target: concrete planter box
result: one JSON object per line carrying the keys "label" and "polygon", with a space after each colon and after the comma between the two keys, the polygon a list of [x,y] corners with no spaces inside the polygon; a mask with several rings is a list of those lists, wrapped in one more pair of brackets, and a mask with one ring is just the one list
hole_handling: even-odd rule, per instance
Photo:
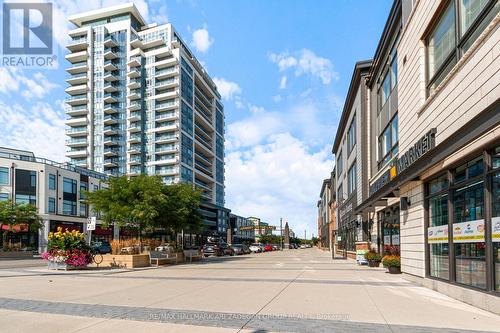
{"label": "concrete planter box", "polygon": [[17,259],[33,258],[33,251],[0,251],[0,258]]}
{"label": "concrete planter box", "polygon": [[150,266],[150,259],[149,254],[122,255],[105,254],[103,257],[103,262],[98,266],[103,267],[112,267],[129,268],[133,268],[146,267]]}

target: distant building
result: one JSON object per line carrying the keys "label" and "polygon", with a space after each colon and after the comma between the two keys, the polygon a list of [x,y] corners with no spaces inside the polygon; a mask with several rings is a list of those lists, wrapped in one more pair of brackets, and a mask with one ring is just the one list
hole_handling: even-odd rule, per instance
{"label": "distant building", "polygon": [[[230,226],[233,231],[232,235],[233,239],[232,238],[232,243],[243,243],[254,242],[255,238],[255,230],[253,221],[248,218],[236,215],[231,213],[229,218],[230,222]],[[229,238],[227,241],[229,242]]]}
{"label": "distant building", "polygon": [[254,217],[248,217],[248,220],[252,221],[253,224],[255,229],[255,241],[259,241],[259,236],[264,235],[270,235],[275,228],[269,225],[269,223],[263,222],[262,222],[260,218]]}
{"label": "distant building", "polygon": [[[95,191],[102,187],[107,178],[104,174],[84,169],[65,163],[58,163],[47,159],[35,157],[32,152],[6,148],[0,148],[0,200],[11,200],[17,203],[25,203],[35,205],[42,219],[43,227],[36,232],[31,232],[22,224],[14,226],[14,232],[8,232],[0,238],[1,247],[9,247],[20,250],[34,250],[40,252],[46,251],[49,232],[56,231],[58,227],[70,230],[76,230],[87,233],[86,226],[87,219],[90,215],[90,207],[82,201],[83,197],[83,191]],[[114,235],[118,236],[118,228],[105,228],[98,225],[96,229],[92,234],[92,239],[112,239]],[[8,230],[8,226],[2,226],[1,234]]]}

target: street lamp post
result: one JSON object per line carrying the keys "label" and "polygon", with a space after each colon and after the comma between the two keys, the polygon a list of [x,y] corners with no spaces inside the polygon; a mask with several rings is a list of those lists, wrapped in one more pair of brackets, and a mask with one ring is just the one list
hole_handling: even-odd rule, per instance
{"label": "street lamp post", "polygon": [[283,250],[283,232],[282,219],[280,216],[280,246],[282,252]]}

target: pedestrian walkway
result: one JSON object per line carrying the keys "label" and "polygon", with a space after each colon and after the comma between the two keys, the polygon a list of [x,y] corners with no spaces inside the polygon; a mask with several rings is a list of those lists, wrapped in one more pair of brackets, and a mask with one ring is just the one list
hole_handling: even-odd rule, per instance
{"label": "pedestrian walkway", "polygon": [[12,332],[102,332],[108,330],[126,332],[146,331],[151,332],[411,332],[498,332],[500,328],[500,317],[460,302],[428,289],[414,285],[398,276],[387,274],[384,269],[373,269],[358,266],[352,261],[332,260],[329,253],[313,249],[302,249],[234,257],[217,258],[190,265],[181,265],[134,271],[105,271],[101,273],[83,274],[76,272],[45,275],[43,271],[19,268],[0,273],[0,331]]}

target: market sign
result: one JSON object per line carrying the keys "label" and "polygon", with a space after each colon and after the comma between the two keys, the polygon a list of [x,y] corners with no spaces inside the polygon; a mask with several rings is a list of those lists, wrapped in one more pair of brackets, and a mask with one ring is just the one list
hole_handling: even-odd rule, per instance
{"label": "market sign", "polygon": [[392,179],[391,176],[391,171],[392,170],[388,169],[371,185],[369,189],[370,195],[371,195],[376,192],[385,185]]}
{"label": "market sign", "polygon": [[396,168],[397,166],[396,174],[399,174],[405,170],[413,164],[429,151],[435,147],[435,140],[436,128],[432,128],[401,156],[397,161]]}
{"label": "market sign", "polygon": [[245,226],[239,227],[239,230],[257,230],[261,229],[270,230],[276,230],[276,226],[265,226],[263,225],[259,226],[256,225],[252,226]]}

